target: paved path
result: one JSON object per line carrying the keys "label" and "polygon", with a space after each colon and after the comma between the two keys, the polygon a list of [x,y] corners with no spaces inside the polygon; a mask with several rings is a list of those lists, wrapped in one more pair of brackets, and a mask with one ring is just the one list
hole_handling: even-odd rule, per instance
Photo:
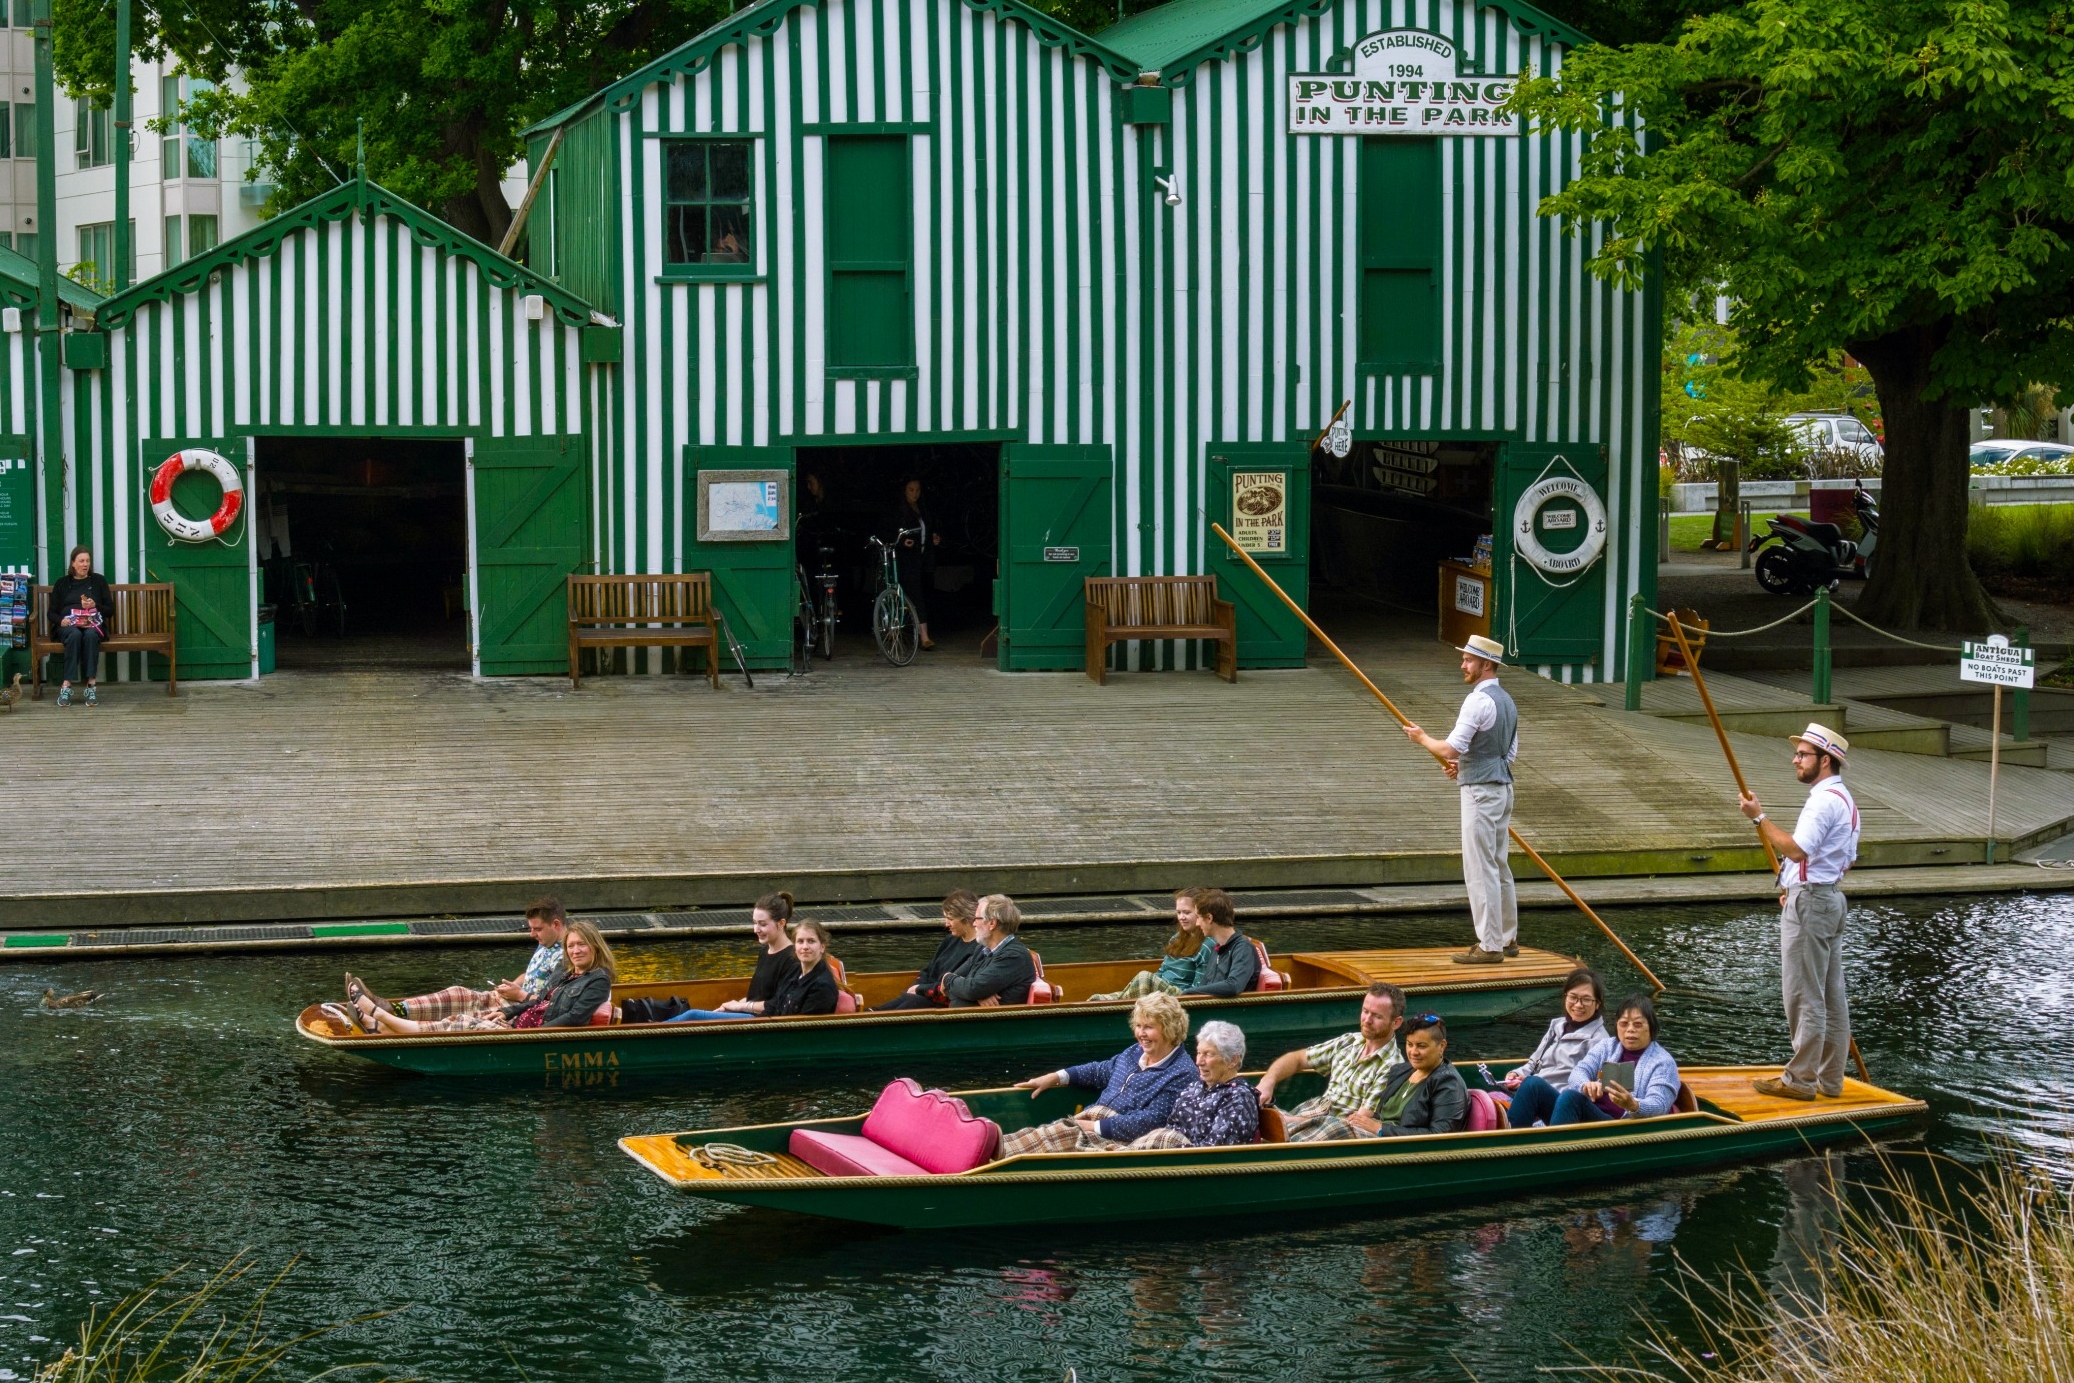
{"label": "paved path", "polygon": [[[775,675],[710,691],[701,679],[601,678],[572,695],[564,679],[471,680],[428,670],[281,673],[256,684],[186,684],[175,701],[153,686],[110,686],[98,711],[26,702],[0,724],[20,821],[38,823],[0,878],[0,927],[103,926],[500,912],[545,887],[586,908],[652,909],[737,902],[773,886],[822,900],[930,897],[962,883],[1028,893],[1153,892],[1198,879],[1251,888],[1425,883],[1458,879],[1456,791],[1337,666],[1246,674],[1232,687],[1206,673],[1117,675],[1102,689],[1077,674],[1001,674],[948,647],[904,671],[851,655],[794,682]],[[1747,870],[1761,863],[1707,728],[1621,712],[1618,687],[1569,688],[1513,674],[1524,729],[1518,822],[1528,839],[1578,876]],[[1855,757],[1852,780],[1864,809],[1867,865],[1978,862],[1984,854],[1986,766],[1875,750]],[[1351,638],[1348,648],[1408,712],[1443,733],[1462,694],[1449,652],[1425,638]],[[2048,770],[2004,769],[1998,818],[2004,838],[2030,842],[2074,830],[2074,779]],[[1766,802],[1789,811],[1798,798],[1782,740],[1741,735],[1738,750]],[[57,822],[80,821],[82,850],[66,851]]]}

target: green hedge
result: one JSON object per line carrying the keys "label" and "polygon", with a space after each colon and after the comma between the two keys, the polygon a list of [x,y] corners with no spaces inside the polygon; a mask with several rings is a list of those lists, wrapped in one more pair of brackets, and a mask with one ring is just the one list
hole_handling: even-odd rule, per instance
{"label": "green hedge", "polygon": [[2058,581],[2074,587],[2074,505],[2033,505],[1975,508],[1970,512],[1967,536],[1968,555],[1974,569],[1981,577],[2013,576]]}

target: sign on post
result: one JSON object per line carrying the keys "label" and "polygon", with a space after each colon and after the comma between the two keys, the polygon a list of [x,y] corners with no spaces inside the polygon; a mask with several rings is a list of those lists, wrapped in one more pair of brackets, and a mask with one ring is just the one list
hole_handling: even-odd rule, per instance
{"label": "sign on post", "polygon": [[1965,642],[1963,647],[1960,675],[1963,681],[2032,690],[2035,677],[2035,651],[2028,647],[2011,646],[2004,635],[1992,635],[1984,642]]}

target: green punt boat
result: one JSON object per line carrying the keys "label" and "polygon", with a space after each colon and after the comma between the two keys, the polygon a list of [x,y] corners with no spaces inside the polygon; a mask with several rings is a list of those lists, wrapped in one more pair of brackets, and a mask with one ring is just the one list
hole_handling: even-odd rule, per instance
{"label": "green punt boat", "polygon": [[[1777,1066],[1686,1069],[1687,1110],[1651,1120],[1323,1143],[1262,1143],[1228,1148],[1023,1155],[944,1175],[827,1175],[787,1152],[795,1128],[856,1135],[863,1117],[631,1137],[620,1140],[621,1150],[673,1186],[705,1199],[888,1226],[968,1227],[1174,1219],[1316,1210],[1417,1211],[1450,1199],[1557,1190],[1596,1180],[1683,1172],[1897,1132],[1927,1112],[1925,1103],[1850,1079],[1841,1098],[1807,1103],[1761,1097],[1750,1087],[1752,1076],[1778,1074]],[[958,1092],[971,1113],[1012,1129],[1067,1116],[1085,1098],[1068,1089],[1047,1091],[1034,1100],[1021,1089]],[[1456,1063],[1471,1086],[1485,1088],[1474,1063]]]}
{"label": "green punt boat", "polygon": [[[1123,1033],[1128,1003],[1073,1002],[1089,994],[1114,992],[1155,959],[1061,964],[1044,967],[1044,978],[1062,992],[1063,1002],[948,1010],[868,1011],[913,983],[912,971],[845,976],[857,1011],[824,1016],[389,1036],[366,1035],[335,1022],[313,1004],[298,1015],[297,1030],[306,1039],[353,1056],[427,1075],[523,1078],[552,1089],[623,1085],[636,1075],[751,1071],[811,1075],[837,1060],[847,1069],[1012,1054],[1080,1053],[1113,1048]],[[1551,1010],[1576,959],[1532,948],[1499,966],[1455,966],[1448,947],[1296,954],[1271,957],[1288,986],[1231,998],[1186,1000],[1198,1021],[1221,1017],[1241,1024],[1256,1050],[1277,1052],[1353,1029],[1366,987],[1379,980],[1398,984],[1418,1006],[1458,1025],[1492,1021],[1518,1012]],[[619,984],[613,998],[677,996],[704,1010],[745,993],[748,976]]]}

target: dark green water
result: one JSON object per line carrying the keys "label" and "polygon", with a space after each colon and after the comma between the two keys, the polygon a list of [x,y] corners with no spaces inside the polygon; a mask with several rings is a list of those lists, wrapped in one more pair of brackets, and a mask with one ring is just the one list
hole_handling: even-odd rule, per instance
{"label": "dark green water", "polygon": [[[614,1148],[620,1135],[778,1119],[865,1106],[887,1073],[830,1069],[795,1089],[645,1085],[577,1092],[431,1082],[335,1056],[293,1037],[290,1018],[311,997],[333,997],[348,965],[391,992],[515,971],[522,953],[470,950],[25,965],[0,974],[0,1040],[14,1074],[0,1095],[0,1377],[26,1379],[87,1310],[182,1262],[214,1266],[245,1250],[270,1269],[303,1254],[272,1309],[282,1334],[380,1309],[396,1312],[306,1347],[290,1377],[361,1359],[422,1379],[1059,1379],[1070,1364],[1083,1379],[1526,1379],[1539,1365],[1618,1355],[1646,1318],[1679,1330],[1674,1254],[1706,1273],[1741,1263],[1775,1280],[1795,1272],[1799,1228],[1821,1219],[1829,1174],[1878,1175],[1865,1153],[1397,1216],[951,1233],[884,1231],[698,1203],[673,1195]],[[2074,1121],[2074,894],[1880,905],[1855,910],[1850,971],[1860,1039],[1876,1080],[1931,1100],[1929,1146],[1975,1158],[1991,1134],[2013,1134],[2040,1159],[2064,1158]],[[1691,1063],[1781,1059],[1774,909],[1715,907],[1621,912],[1614,925],[1679,993],[1666,998],[1664,1041]],[[1459,920],[1252,921],[1276,950],[1454,942]],[[739,973],[750,955],[744,942],[658,946],[626,957],[636,973]],[[1115,927],[1038,933],[1048,959],[1147,952],[1164,931]],[[1587,955],[1620,987],[1633,976],[1581,918],[1531,914],[1528,941]],[[928,937],[838,938],[848,964],[870,970],[918,962]],[[1523,1054],[1545,1019],[1457,1032],[1456,1057]],[[955,1088],[1023,1076],[1021,1064],[994,1061],[911,1074]],[[109,992],[94,1009],[52,1015],[36,1004],[45,984]]]}

